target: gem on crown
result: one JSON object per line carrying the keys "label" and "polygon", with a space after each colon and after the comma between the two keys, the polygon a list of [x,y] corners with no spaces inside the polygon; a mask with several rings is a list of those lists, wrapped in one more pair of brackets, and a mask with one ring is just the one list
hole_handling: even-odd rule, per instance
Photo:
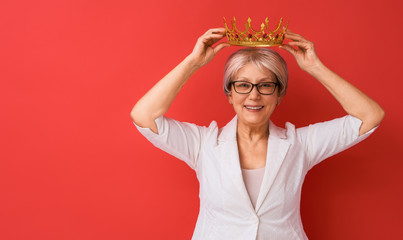
{"label": "gem on crown", "polygon": [[275,30],[271,31],[268,27],[269,20],[266,18],[264,23],[262,23],[260,31],[254,30],[251,26],[251,18],[249,17],[245,26],[245,31],[240,31],[236,26],[236,21],[235,17],[231,22],[232,26],[232,30],[228,28],[225,17],[224,22],[226,30],[226,35],[228,40],[231,45],[243,46],[254,47],[263,47],[280,46],[284,40],[284,36],[287,30],[288,26],[288,21],[285,27],[282,27],[283,18],[281,18]]}

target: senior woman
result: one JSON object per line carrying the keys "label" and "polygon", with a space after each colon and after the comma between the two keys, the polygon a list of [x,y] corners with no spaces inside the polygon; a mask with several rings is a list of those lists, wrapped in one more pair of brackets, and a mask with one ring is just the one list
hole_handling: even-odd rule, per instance
{"label": "senior woman", "polygon": [[277,52],[264,48],[244,48],[233,53],[226,62],[224,76],[224,90],[237,115],[224,127],[220,129],[214,120],[208,128],[178,121],[164,116],[177,94],[194,72],[211,61],[218,52],[229,44],[224,42],[214,45],[225,36],[225,29],[218,28],[209,30],[199,38],[191,54],[161,80],[138,101],[131,113],[132,120],[142,134],[157,147],[184,161],[196,172],[199,183],[200,210],[192,239],[203,240],[292,239],[308,239],[304,231],[300,216],[300,201],[302,185],[306,174],[317,163],[360,142],[373,132],[384,116],[384,112],[378,104],[355,87],[328,69],[318,58],[312,43],[299,35],[288,31],[285,37],[293,41],[280,46],[294,56],[300,68],[316,78],[331,93],[347,112],[346,116],[328,121],[314,124],[301,128],[296,128],[290,123],[286,123],[285,129],[275,126],[270,120],[271,115],[286,93],[288,78],[286,63]]}

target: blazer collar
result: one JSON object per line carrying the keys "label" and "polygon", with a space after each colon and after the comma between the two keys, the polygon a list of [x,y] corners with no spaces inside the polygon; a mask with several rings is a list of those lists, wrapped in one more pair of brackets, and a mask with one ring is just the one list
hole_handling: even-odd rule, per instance
{"label": "blazer collar", "polygon": [[287,153],[290,145],[286,140],[287,138],[286,130],[276,126],[269,120],[269,129],[270,133],[269,135],[266,161],[265,172],[255,209],[254,209],[245,186],[242,175],[236,136],[238,118],[235,116],[226,126],[222,128],[218,140],[218,144],[216,148],[217,153],[222,163],[223,167],[222,171],[226,172],[231,179],[239,193],[240,200],[254,212],[258,212],[269,192],[269,191],[275,180],[278,172]]}

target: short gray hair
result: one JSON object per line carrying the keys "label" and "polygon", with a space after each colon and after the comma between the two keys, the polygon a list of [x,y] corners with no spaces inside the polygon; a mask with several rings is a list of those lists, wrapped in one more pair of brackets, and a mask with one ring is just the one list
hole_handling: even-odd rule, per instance
{"label": "short gray hair", "polygon": [[224,78],[223,85],[224,91],[227,96],[231,93],[231,83],[237,72],[248,63],[254,63],[257,67],[263,71],[268,70],[272,72],[276,77],[279,84],[280,84],[279,89],[280,96],[284,96],[286,94],[288,82],[288,74],[287,65],[284,59],[275,51],[271,49],[263,48],[243,48],[231,54],[227,60],[224,69]]}

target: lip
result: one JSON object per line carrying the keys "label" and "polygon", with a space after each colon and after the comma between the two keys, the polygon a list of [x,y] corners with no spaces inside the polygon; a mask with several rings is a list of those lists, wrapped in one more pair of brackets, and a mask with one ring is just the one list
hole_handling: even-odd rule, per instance
{"label": "lip", "polygon": [[265,107],[262,105],[244,105],[244,108],[249,111],[253,112],[257,112],[263,109]]}

